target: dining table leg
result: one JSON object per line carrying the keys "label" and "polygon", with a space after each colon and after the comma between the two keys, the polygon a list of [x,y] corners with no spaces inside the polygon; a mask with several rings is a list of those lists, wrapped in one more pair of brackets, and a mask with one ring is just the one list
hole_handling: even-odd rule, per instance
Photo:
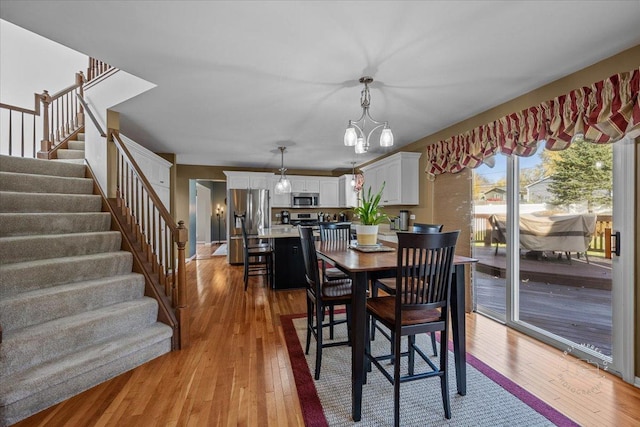
{"label": "dining table leg", "polygon": [[450,295],[450,304],[452,324],[453,341],[456,377],[458,394],[463,396],[466,395],[466,348],[465,315],[465,268],[464,264],[456,264],[454,272],[454,281]]}
{"label": "dining table leg", "polygon": [[354,421],[360,421],[361,417],[362,401],[362,394],[365,364],[364,363],[366,325],[366,301],[368,285],[368,274],[365,272],[359,272],[352,276],[352,302],[351,307],[353,312],[351,317],[352,321],[352,417]]}

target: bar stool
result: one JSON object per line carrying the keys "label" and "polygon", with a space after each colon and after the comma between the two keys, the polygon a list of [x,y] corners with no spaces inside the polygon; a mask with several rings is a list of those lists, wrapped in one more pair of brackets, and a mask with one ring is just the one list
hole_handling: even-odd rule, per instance
{"label": "bar stool", "polygon": [[266,276],[267,278],[268,286],[273,287],[274,282],[273,275],[273,248],[269,245],[262,244],[257,246],[251,246],[247,235],[244,217],[240,217],[242,231],[244,251],[244,289],[247,290],[248,286],[248,280],[250,276]]}

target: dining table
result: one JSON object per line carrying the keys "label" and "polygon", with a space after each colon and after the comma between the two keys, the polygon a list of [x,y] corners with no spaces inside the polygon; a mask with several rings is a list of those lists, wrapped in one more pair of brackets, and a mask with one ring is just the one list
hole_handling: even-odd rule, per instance
{"label": "dining table", "polygon": [[[318,241],[316,245],[316,251],[319,259],[329,262],[349,275],[352,281],[351,325],[352,331],[352,417],[354,421],[361,421],[362,399],[362,392],[366,366],[365,361],[365,340],[367,324],[366,303],[370,280],[379,277],[394,277],[397,266],[397,244],[390,242],[384,242],[385,249],[378,251],[363,251],[354,249],[350,243],[345,241]],[[455,255],[450,300],[451,324],[456,376],[457,392],[461,395],[466,395],[466,351],[465,328],[465,267],[477,262],[477,259]]]}

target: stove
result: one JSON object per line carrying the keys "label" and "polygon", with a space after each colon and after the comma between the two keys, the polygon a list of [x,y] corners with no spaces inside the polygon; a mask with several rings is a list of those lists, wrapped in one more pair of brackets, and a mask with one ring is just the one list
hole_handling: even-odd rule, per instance
{"label": "stove", "polygon": [[303,226],[318,226],[319,223],[318,218],[318,213],[302,213],[292,212],[290,218],[289,223],[294,226],[302,225]]}

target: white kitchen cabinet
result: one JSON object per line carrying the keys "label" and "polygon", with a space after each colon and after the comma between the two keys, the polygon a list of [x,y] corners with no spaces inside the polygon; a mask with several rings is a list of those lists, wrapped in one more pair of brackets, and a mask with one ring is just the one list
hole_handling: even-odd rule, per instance
{"label": "white kitchen cabinet", "polygon": [[350,184],[353,177],[353,174],[343,175],[344,176],[339,177],[338,182],[338,203],[339,207],[346,208],[350,208],[358,206],[358,192],[354,191],[354,187]]}
{"label": "white kitchen cabinet", "polygon": [[339,193],[338,178],[331,177],[325,178],[323,177],[318,180],[319,182],[319,199],[320,207],[328,207],[333,208],[340,207],[339,202]]}
{"label": "white kitchen cabinet", "polygon": [[232,171],[223,171],[227,178],[227,189],[270,189],[273,173]]}
{"label": "white kitchen cabinet", "polygon": [[320,182],[318,177],[294,176],[289,176],[291,183],[291,188],[292,193],[320,193]]}
{"label": "white kitchen cabinet", "polygon": [[361,168],[365,179],[363,191],[368,191],[368,187],[372,187],[372,193],[378,192],[384,181],[385,185],[381,200],[381,205],[415,205],[419,204],[419,159],[422,153],[404,152],[400,152],[393,155]]}
{"label": "white kitchen cabinet", "polygon": [[276,184],[279,182],[280,176],[276,174],[271,180],[270,192],[271,202],[271,207],[276,208],[291,208],[291,194],[289,193],[280,194],[276,194],[275,189]]}

